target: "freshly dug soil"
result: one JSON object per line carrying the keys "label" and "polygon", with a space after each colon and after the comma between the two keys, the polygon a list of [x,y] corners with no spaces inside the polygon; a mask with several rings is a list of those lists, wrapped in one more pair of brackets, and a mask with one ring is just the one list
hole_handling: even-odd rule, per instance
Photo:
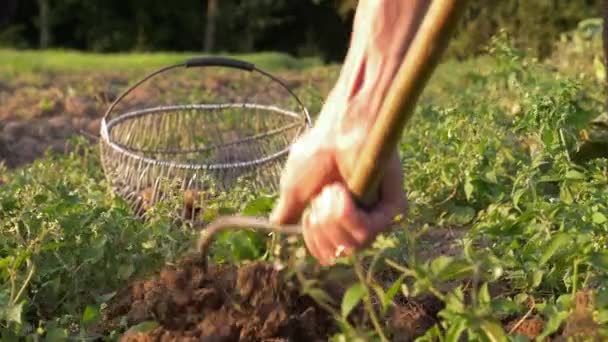
{"label": "freshly dug soil", "polygon": [[177,267],[164,269],[157,278],[136,282],[120,293],[108,310],[106,319],[110,320],[125,315],[130,325],[148,321],[157,321],[160,325],[157,329],[143,333],[128,332],[122,337],[121,341],[198,341],[202,339],[206,341],[279,341],[283,340],[296,341],[310,341],[325,340],[334,327],[330,317],[324,312],[309,298],[299,296],[295,285],[284,281],[281,273],[268,263],[256,262],[245,266],[237,271],[232,267],[209,269],[208,274],[203,274],[200,258],[190,257],[180,263]]}
{"label": "freshly dug soil", "polygon": [[543,332],[545,325],[544,319],[537,317],[532,317],[534,318],[529,318],[522,321],[518,318],[512,321],[506,325],[505,330],[510,331],[515,335],[520,335],[532,340],[539,336]]}
{"label": "freshly dug soil", "polygon": [[[109,331],[125,315],[130,326],[149,321],[157,322],[158,326],[152,330],[144,332],[128,331],[122,336],[121,341],[325,341],[339,330],[332,317],[311,298],[301,294],[297,283],[289,280],[271,264],[263,262],[254,262],[238,269],[229,266],[209,269],[208,274],[203,274],[200,259],[193,256],[185,259],[176,266],[163,269],[157,277],[132,283],[129,287],[119,292],[104,314],[104,329]],[[419,304],[405,303],[395,309],[389,318],[390,332],[401,341],[409,341],[422,334],[435,323],[434,317],[441,308],[436,301],[426,301]],[[331,297],[344,289],[326,289]]]}

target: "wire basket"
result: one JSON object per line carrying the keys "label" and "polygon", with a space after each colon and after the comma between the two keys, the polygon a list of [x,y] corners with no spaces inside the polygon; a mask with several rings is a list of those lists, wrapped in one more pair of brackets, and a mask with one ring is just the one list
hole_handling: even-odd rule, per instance
{"label": "wire basket", "polygon": [[[101,122],[100,141],[102,166],[114,193],[124,198],[133,208],[137,216],[143,216],[149,207],[169,196],[183,195],[182,217],[195,218],[205,201],[219,192],[228,192],[240,183],[255,191],[276,191],[281,171],[291,145],[312,123],[306,108],[285,82],[250,63],[235,59],[203,57],[164,67],[148,75],[130,87],[110,105]],[[145,101],[131,101],[132,109],[119,109],[129,94],[133,94],[152,79],[179,69],[188,71],[195,68],[230,70],[248,78],[255,73],[255,80],[248,82],[256,88],[247,94],[239,89],[246,84],[239,79],[221,93],[214,94],[214,87],[204,83],[186,87],[178,80],[166,80],[167,90],[157,91]],[[181,96],[172,96],[170,91],[174,91]],[[267,82],[268,86],[260,86],[261,81]],[[175,98],[182,98],[181,102],[174,103]],[[196,101],[194,93],[201,95]],[[269,101],[270,93],[275,97]]]}

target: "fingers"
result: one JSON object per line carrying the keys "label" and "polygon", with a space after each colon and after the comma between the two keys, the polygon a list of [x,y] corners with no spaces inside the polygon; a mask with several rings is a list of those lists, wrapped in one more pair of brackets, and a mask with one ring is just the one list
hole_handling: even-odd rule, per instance
{"label": "fingers", "polygon": [[390,229],[394,217],[399,214],[405,214],[406,201],[404,192],[402,188],[403,178],[399,161],[396,154],[388,165],[382,185],[380,203],[370,212],[360,210],[356,205],[345,186],[340,183],[333,183],[326,186],[318,196],[313,199],[309,213],[304,221],[304,239],[310,253],[323,265],[331,265],[337,257],[336,252],[340,251],[342,256],[347,256],[358,250],[367,246],[375,239],[377,235]]}
{"label": "fingers", "polygon": [[388,163],[383,180],[381,184],[380,195],[381,200],[367,217],[368,222],[366,224],[371,227],[374,227],[382,231],[386,230],[397,215],[405,215],[407,211],[407,200],[403,186],[404,178],[398,153],[395,152],[392,156]]}
{"label": "fingers", "polygon": [[[363,211],[357,207],[344,185],[340,168],[336,161],[336,152],[343,144],[350,145],[344,138],[339,145],[336,141],[328,142],[328,132],[313,129],[293,146],[282,176],[280,194],[277,204],[270,218],[274,223],[283,224],[297,223],[309,202],[312,206],[303,219],[304,239],[309,252],[323,265],[333,264],[339,251],[341,256],[347,256],[368,245],[381,233],[389,229],[395,216],[405,213],[406,201],[403,189],[403,176],[397,152],[394,154],[387,166],[380,189],[380,202],[376,204],[372,211]],[[350,139],[357,140],[359,135],[356,131]]]}
{"label": "fingers", "polygon": [[335,162],[333,151],[327,147],[332,145],[327,143],[327,136],[319,130],[313,130],[299,141],[293,145],[287,162],[282,175],[281,182],[280,196],[277,204],[270,217],[271,221],[280,224],[297,223],[309,201],[320,192],[325,185],[337,179],[339,175]]}
{"label": "fingers", "polygon": [[347,256],[363,246],[370,240],[372,231],[363,225],[364,221],[360,216],[347,190],[339,183],[334,183],[324,188],[320,195],[312,201],[309,213],[304,221],[304,239],[311,254],[323,265],[329,265],[339,256]]}

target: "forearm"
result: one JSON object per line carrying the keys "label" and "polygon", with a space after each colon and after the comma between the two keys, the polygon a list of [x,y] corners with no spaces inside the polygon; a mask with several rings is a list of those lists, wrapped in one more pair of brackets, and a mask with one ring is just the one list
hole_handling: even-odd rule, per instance
{"label": "forearm", "polygon": [[360,0],[355,17],[350,47],[339,77],[320,118],[322,125],[346,127],[354,125],[368,128],[374,121],[389,87],[426,12],[430,0]]}

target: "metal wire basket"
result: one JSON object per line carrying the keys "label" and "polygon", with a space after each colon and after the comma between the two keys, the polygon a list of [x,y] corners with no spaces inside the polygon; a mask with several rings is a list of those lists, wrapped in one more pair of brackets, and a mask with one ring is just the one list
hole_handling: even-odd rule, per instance
{"label": "metal wire basket", "polygon": [[[203,57],[164,67],[148,75],[130,87],[110,105],[101,122],[100,138],[101,158],[105,174],[110,182],[113,192],[123,197],[133,208],[137,216],[142,216],[150,206],[168,197],[183,194],[184,202],[182,215],[193,219],[200,210],[201,203],[218,193],[230,191],[238,184],[246,184],[249,189],[276,191],[281,170],[291,145],[311,124],[311,119],[304,105],[285,82],[250,63],[235,59]],[[248,94],[240,89],[247,83],[240,78],[220,94],[214,94],[214,87],[205,83],[185,88],[179,80],[166,81],[167,90],[158,90],[143,103],[137,100],[129,102],[135,109],[118,109],[127,97],[153,78],[177,69],[188,70],[195,68],[219,68],[243,74],[248,78],[255,73],[255,79],[248,82],[256,88]],[[259,85],[264,79],[268,86]],[[181,103],[174,100],[182,97]],[[172,92],[180,95],[172,96]]]}

